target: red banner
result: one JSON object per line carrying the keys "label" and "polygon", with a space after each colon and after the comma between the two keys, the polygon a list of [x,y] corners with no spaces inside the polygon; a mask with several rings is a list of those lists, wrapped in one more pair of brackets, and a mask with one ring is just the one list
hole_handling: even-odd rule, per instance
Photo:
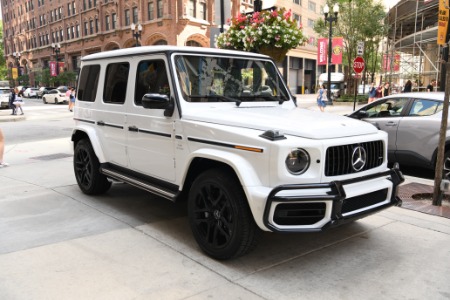
{"label": "red banner", "polygon": [[64,71],[64,67],[65,63],[63,62],[58,62],[58,74],[61,73],[65,72]]}
{"label": "red banner", "polygon": [[341,37],[334,37],[332,40],[332,64],[342,64],[343,43],[343,38]]}
{"label": "red banner", "polygon": [[384,53],[383,58],[382,67],[383,71],[391,71],[398,72],[400,71],[400,63],[401,57],[400,59],[400,54],[395,54],[394,56],[385,54]]}
{"label": "red banner", "polygon": [[319,38],[318,41],[318,53],[317,64],[320,65],[326,65],[327,63],[327,38]]}
{"label": "red banner", "polygon": [[397,72],[400,71],[400,54],[395,54],[394,58],[393,71]]}
{"label": "red banner", "polygon": [[56,62],[54,61],[50,61],[49,64],[50,72],[50,76],[57,76],[57,69]]}

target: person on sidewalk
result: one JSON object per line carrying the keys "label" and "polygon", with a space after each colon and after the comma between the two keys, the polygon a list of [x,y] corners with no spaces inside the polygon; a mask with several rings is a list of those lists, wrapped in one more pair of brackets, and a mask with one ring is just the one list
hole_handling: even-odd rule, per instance
{"label": "person on sidewalk", "polygon": [[382,97],[385,97],[389,95],[389,84],[390,83],[386,82],[382,90]]}
{"label": "person on sidewalk", "polygon": [[15,105],[16,109],[16,113],[17,115],[20,108],[21,114],[22,115],[24,115],[24,112],[22,106],[24,104],[23,101],[23,90],[20,90],[20,91],[16,88],[15,87],[15,92],[16,94],[15,99],[13,103]]}
{"label": "person on sidewalk", "polygon": [[15,93],[15,89],[11,89],[11,91],[9,99],[9,106],[12,110],[11,116],[12,115],[16,115],[16,106],[14,104],[16,94]]}
{"label": "person on sidewalk", "polygon": [[68,101],[68,107],[69,111],[71,111],[72,113],[73,109],[72,94],[73,88],[69,87],[65,94],[66,98],[67,103]]}
{"label": "person on sidewalk", "polygon": [[0,129],[0,168],[2,168],[7,166],[10,165],[3,160],[4,152],[4,137],[1,127]]}
{"label": "person on sidewalk", "polygon": [[370,103],[374,101],[375,101],[376,94],[377,92],[377,87],[376,89],[375,84],[373,81],[369,90],[369,94],[368,103]]}
{"label": "person on sidewalk", "polygon": [[75,90],[72,86],[69,90],[70,91],[69,102],[69,111],[73,112],[73,108],[75,104]]}
{"label": "person on sidewalk", "polygon": [[405,85],[403,91],[403,93],[407,93],[412,91],[412,84],[411,80],[408,80]]}
{"label": "person on sidewalk", "polygon": [[326,97],[325,92],[326,90],[324,88],[323,84],[321,84],[319,89],[317,99],[317,104],[321,112],[324,112],[324,109],[326,105],[326,100],[325,102]]}

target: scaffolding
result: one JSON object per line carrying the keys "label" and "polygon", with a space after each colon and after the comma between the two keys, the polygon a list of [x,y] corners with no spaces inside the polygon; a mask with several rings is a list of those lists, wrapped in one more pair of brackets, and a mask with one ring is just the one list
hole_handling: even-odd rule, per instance
{"label": "scaffolding", "polygon": [[425,90],[425,86],[434,79],[439,84],[440,80],[441,60],[440,61],[442,47],[437,44],[438,12],[439,3],[435,0],[402,0],[396,5],[390,9],[386,18],[386,22],[389,26],[388,34],[383,44],[383,56],[388,62],[382,71],[382,77],[384,74],[384,81],[388,81],[392,83],[393,89],[398,92],[407,80],[413,81],[413,90],[419,91]]}

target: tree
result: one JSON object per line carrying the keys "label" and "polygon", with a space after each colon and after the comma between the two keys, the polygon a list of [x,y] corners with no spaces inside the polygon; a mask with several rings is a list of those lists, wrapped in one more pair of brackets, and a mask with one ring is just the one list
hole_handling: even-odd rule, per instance
{"label": "tree", "polygon": [[[351,76],[353,59],[357,56],[357,42],[361,41],[365,42],[363,57],[366,62],[366,68],[363,75],[365,79],[367,70],[371,76],[372,82],[374,79],[374,74],[380,70],[380,54],[378,50],[380,42],[387,32],[387,26],[383,24],[386,13],[382,4],[376,0],[338,0],[328,4],[331,8],[336,1],[339,5],[339,12],[337,24],[333,24],[333,36],[342,36],[344,39],[344,44],[343,63],[348,87],[352,86],[353,81]],[[321,18],[315,22],[314,30],[321,36],[328,37],[328,24]]]}
{"label": "tree", "polygon": [[8,74],[8,70],[6,65],[6,61],[4,56],[4,52],[3,35],[3,25],[1,21],[0,24],[0,53],[2,53],[2,55],[0,55],[0,79],[3,80],[7,80]]}

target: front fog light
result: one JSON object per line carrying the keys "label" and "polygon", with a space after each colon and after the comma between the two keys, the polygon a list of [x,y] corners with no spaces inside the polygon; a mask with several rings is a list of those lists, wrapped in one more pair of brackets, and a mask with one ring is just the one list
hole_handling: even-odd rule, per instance
{"label": "front fog light", "polygon": [[285,161],[286,166],[289,172],[294,175],[299,175],[304,173],[309,168],[310,162],[310,158],[308,153],[304,149],[296,148],[298,149],[293,149],[288,155]]}

